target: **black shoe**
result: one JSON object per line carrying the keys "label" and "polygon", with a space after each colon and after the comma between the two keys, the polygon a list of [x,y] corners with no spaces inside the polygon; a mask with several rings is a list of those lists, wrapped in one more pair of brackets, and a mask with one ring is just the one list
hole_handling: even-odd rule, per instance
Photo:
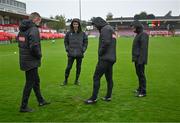
{"label": "black shoe", "polygon": [[61,86],[66,86],[67,84],[68,83],[65,83],[61,84]]}
{"label": "black shoe", "polygon": [[66,80],[60,85],[62,86],[66,86],[67,85],[67,81]]}
{"label": "black shoe", "polygon": [[104,101],[108,101],[106,102],[111,101],[111,97],[103,97],[101,99]]}
{"label": "black shoe", "polygon": [[137,94],[138,92],[139,94],[139,89],[137,89],[132,92]]}
{"label": "black shoe", "polygon": [[79,81],[75,81],[74,84],[76,85],[80,85],[80,82]]}
{"label": "black shoe", "polygon": [[97,99],[94,99],[90,98],[84,101],[86,104],[95,104],[97,101]]}
{"label": "black shoe", "polygon": [[33,110],[31,108],[27,107],[25,108],[20,108],[19,112],[25,113],[28,112],[33,112]]}
{"label": "black shoe", "polygon": [[145,97],[146,95],[147,94],[142,94],[140,93],[135,96],[137,97]]}
{"label": "black shoe", "polygon": [[39,106],[43,106],[51,104],[49,103],[51,102],[42,101],[44,102],[40,102],[39,105]]}

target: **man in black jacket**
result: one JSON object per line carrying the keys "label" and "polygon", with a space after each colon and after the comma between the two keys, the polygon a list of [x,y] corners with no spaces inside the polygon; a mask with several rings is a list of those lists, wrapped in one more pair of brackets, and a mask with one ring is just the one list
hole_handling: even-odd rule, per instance
{"label": "man in black jacket", "polygon": [[135,64],[136,73],[138,77],[139,81],[139,86],[135,92],[137,97],[142,97],[146,96],[146,82],[145,71],[144,73],[145,69],[145,65],[147,64],[148,58],[148,45],[149,37],[147,33],[143,32],[143,25],[138,21],[136,21],[131,24],[131,25],[133,29],[133,30],[136,34],[136,35],[133,41],[132,50],[132,60]]}
{"label": "man in black jacket", "polygon": [[111,101],[112,90],[113,86],[113,78],[112,80],[113,74],[113,66],[116,61],[116,35],[114,30],[105,20],[100,17],[96,17],[92,22],[92,26],[93,25],[99,30],[100,34],[99,40],[98,57],[98,61],[94,75],[93,80],[94,81],[93,88],[93,92],[91,97],[84,102],[87,104],[92,104],[97,102],[97,97],[100,86],[100,80],[104,73],[107,81],[107,92],[106,96],[102,98],[105,101]]}
{"label": "man in black jacket", "polygon": [[31,14],[30,13],[29,20],[23,20],[19,28],[20,31],[17,37],[18,44],[19,48],[19,55],[20,69],[25,72],[26,79],[26,83],[24,88],[21,106],[20,108],[20,112],[32,112],[32,108],[31,110],[28,106],[27,107],[29,98],[32,88],[33,88],[34,91],[37,98],[38,103],[39,101],[39,106],[43,106],[49,104],[49,103],[45,101],[41,94],[40,89],[40,79],[38,73],[38,67],[40,67],[42,54],[41,55],[41,50],[40,37],[38,27],[41,21],[41,19],[40,15],[36,12],[35,12]]}
{"label": "man in black jacket", "polygon": [[80,21],[80,20],[76,18],[72,20],[70,27],[70,31],[68,32],[67,33],[64,40],[65,49],[67,53],[68,57],[68,63],[65,72],[65,79],[62,85],[62,86],[67,85],[68,81],[68,79],[74,60],[76,60],[76,78],[74,82],[75,85],[79,85],[79,80],[78,80],[80,75],[81,69],[82,58],[84,57],[84,54],[87,48],[88,44],[88,39],[86,33],[82,31]]}

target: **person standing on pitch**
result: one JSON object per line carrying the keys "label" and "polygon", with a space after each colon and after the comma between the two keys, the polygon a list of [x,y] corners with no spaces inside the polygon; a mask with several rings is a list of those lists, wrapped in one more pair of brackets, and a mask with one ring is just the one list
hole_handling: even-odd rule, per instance
{"label": "person standing on pitch", "polygon": [[76,60],[76,78],[74,82],[75,85],[79,85],[80,84],[79,79],[78,81],[80,75],[81,69],[81,65],[83,57],[88,45],[88,39],[86,33],[82,31],[80,21],[80,20],[76,18],[74,19],[73,19],[70,25],[70,31],[66,33],[66,35],[64,41],[65,49],[67,53],[68,59],[68,63],[65,72],[65,79],[62,85],[62,86],[67,85],[68,81],[68,79],[74,60]]}
{"label": "person standing on pitch", "polygon": [[100,86],[100,81],[101,77],[105,74],[105,77],[107,81],[107,92],[106,96],[102,98],[105,101],[111,101],[112,90],[113,86],[113,78],[112,80],[113,74],[113,66],[116,61],[116,35],[114,30],[105,20],[100,17],[96,17],[92,22],[92,25],[96,27],[99,30],[100,34],[99,40],[98,57],[98,61],[95,72],[94,73],[93,82],[94,80],[93,87],[93,92],[91,97],[84,102],[87,104],[92,104],[97,102],[97,97]]}
{"label": "person standing on pitch", "polygon": [[133,30],[136,34],[136,35],[133,41],[132,50],[132,60],[135,64],[136,73],[138,77],[139,81],[139,86],[135,91],[137,97],[142,97],[146,96],[146,84],[145,67],[146,63],[147,65],[148,57],[148,45],[149,37],[147,33],[143,32],[143,25],[138,21],[136,21],[132,23],[131,26],[133,29]]}
{"label": "person standing on pitch", "polygon": [[41,16],[36,12],[33,13],[31,13],[28,20],[23,20],[19,28],[20,31],[17,37],[18,44],[19,48],[19,55],[20,69],[23,71],[25,71],[26,83],[24,87],[23,95],[22,100],[21,106],[20,108],[20,112],[30,112],[34,111],[32,109],[28,107],[28,102],[31,91],[33,89],[35,93],[38,103],[39,101],[39,106],[43,106],[51,103],[45,101],[41,94],[40,89],[40,79],[38,73],[38,67],[40,67],[41,63],[41,56],[42,58],[41,50],[40,37],[38,27],[41,21]]}

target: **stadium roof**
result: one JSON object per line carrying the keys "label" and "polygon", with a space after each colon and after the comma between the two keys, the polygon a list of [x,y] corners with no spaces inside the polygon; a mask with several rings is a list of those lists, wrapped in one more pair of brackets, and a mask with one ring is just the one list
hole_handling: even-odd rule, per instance
{"label": "stadium roof", "polygon": [[[138,21],[180,21],[180,16],[167,16],[169,17],[163,16],[158,16],[156,17],[154,18],[156,19],[142,19]],[[120,18],[113,18],[112,20],[108,20],[108,22],[133,22],[134,20],[134,18],[132,17],[122,17]]]}
{"label": "stadium roof", "polygon": [[[25,14],[12,12],[0,10],[0,15],[7,16],[8,15],[14,17],[25,18],[29,18],[27,17],[31,14]],[[51,21],[57,21],[59,20],[47,18],[46,17],[42,17],[42,21],[46,21],[44,22]]]}

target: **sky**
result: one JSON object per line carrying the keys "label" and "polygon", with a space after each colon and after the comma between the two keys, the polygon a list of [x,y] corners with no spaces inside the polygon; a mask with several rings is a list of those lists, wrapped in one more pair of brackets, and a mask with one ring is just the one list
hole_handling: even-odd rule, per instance
{"label": "sky", "polygon": [[[147,14],[153,14],[156,16],[163,16],[171,10],[173,16],[179,16],[180,14],[180,0],[81,0],[81,18],[83,20],[89,20],[93,17],[102,16],[100,17],[106,18],[106,16],[110,11],[113,15],[113,17],[132,17],[136,14],[138,14],[143,11],[147,12]],[[80,0],[17,0],[20,1],[25,2],[27,7],[27,12],[28,14],[32,12],[38,12],[44,17],[48,17],[58,15],[63,15],[68,19],[75,18],[79,18],[79,2]]]}

